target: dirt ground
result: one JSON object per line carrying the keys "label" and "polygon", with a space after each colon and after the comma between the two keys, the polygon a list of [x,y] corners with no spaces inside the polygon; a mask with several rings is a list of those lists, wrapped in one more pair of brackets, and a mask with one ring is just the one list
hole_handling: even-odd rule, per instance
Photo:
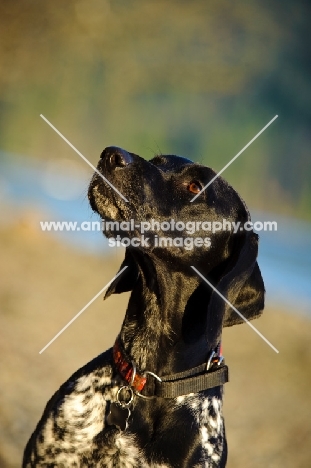
{"label": "dirt ground", "polygon": [[[0,468],[20,467],[23,449],[41,414],[46,402],[62,382],[77,369],[102,351],[111,346],[122,322],[129,294],[114,296],[104,303],[100,297],[40,356],[39,351],[115,274],[121,261],[120,253],[104,258],[83,254],[59,243],[45,233],[40,233],[33,228],[32,223],[27,220],[0,230],[1,275],[0,294],[0,317],[1,321],[0,352]],[[226,360],[230,370],[230,382],[226,385],[224,403],[229,452],[228,468],[307,468],[311,466],[311,349],[310,345],[311,321],[298,313],[292,314],[267,306],[263,317],[253,324],[281,351],[277,355],[245,324],[224,331],[223,343]]]}

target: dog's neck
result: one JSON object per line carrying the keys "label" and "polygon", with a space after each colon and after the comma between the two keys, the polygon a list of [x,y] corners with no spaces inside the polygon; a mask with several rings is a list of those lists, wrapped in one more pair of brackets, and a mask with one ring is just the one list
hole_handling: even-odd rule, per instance
{"label": "dog's neck", "polygon": [[[149,370],[160,376],[188,369],[204,362],[210,352],[210,348],[207,342],[204,328],[207,311],[207,303],[201,303],[200,298],[197,293],[200,283],[199,278],[193,275],[190,268],[189,273],[174,271],[170,268],[166,268],[164,262],[160,263],[153,263],[151,271],[146,272],[145,265],[140,269],[140,278],[132,292],[121,331],[121,339],[128,354],[142,371]],[[193,323],[197,323],[196,329],[193,328]],[[195,313],[196,317],[189,317]]]}

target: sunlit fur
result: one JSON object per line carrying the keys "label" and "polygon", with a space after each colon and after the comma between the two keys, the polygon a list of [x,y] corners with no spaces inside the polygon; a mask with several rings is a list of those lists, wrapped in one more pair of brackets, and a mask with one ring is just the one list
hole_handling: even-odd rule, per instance
{"label": "sunlit fur", "polygon": [[[141,372],[147,370],[161,376],[188,370],[207,361],[208,357],[220,340],[223,327],[244,322],[226,303],[201,280],[190,266],[195,266],[248,320],[259,317],[264,305],[264,287],[257,261],[258,237],[251,231],[234,233],[228,231],[209,233],[212,245],[189,250],[180,247],[162,248],[151,246],[147,248],[127,248],[125,258],[120,268],[128,267],[108,288],[106,298],[113,294],[132,291],[119,337],[127,353]],[[135,395],[127,428],[124,433],[106,422],[110,407],[122,382],[114,366],[111,349],[96,358],[78,371],[60,388],[48,403],[43,415],[25,449],[23,467],[49,467],[200,468],[224,468],[227,460],[227,448],[222,410],[222,386],[173,398],[144,399]],[[192,204],[193,193],[187,189],[193,180],[198,188],[204,186],[216,175],[213,170],[177,156],[158,156],[148,162],[136,155],[111,146],[103,151],[97,168],[128,199],[127,203],[95,172],[90,185],[89,198],[91,206],[104,220],[125,221],[132,218],[139,222],[152,218],[161,221],[171,219],[186,221],[191,220],[246,222],[250,217],[244,202],[230,185],[219,176]],[[153,388],[152,377],[143,391],[148,394]],[[123,236],[138,236],[138,232],[123,233]],[[118,233],[104,232],[109,238]],[[195,236],[206,236],[203,231]],[[172,232],[165,235],[177,235]]]}

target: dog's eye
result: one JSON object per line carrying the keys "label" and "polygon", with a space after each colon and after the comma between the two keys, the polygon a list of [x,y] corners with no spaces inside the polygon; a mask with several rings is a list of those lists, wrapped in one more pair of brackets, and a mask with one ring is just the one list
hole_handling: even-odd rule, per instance
{"label": "dog's eye", "polygon": [[187,190],[195,194],[199,193],[202,189],[202,187],[200,183],[196,181],[191,181],[189,185],[187,186]]}

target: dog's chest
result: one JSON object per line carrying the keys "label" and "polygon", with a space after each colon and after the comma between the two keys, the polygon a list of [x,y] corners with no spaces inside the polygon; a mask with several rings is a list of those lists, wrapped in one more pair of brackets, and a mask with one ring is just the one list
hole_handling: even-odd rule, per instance
{"label": "dog's chest", "polygon": [[[31,463],[24,466],[28,466],[86,467],[156,468],[192,466],[217,467],[222,456],[224,437],[221,396],[204,396],[203,393],[189,395],[167,400],[159,404],[152,400],[147,402],[136,395],[127,431],[120,431],[106,422],[112,404],[116,401],[117,392],[119,387],[111,385],[112,375],[111,365],[106,365],[69,381],[64,385],[62,393],[57,393],[48,404],[41,422],[37,428],[35,443],[29,456]],[[194,454],[187,465],[183,460],[188,456],[190,446]]]}
{"label": "dog's chest", "polygon": [[213,467],[218,467],[222,457],[225,442],[224,423],[222,411],[222,400],[221,396],[205,396],[203,391],[202,393],[178,397],[176,400],[177,404],[181,404],[189,408],[193,423],[189,428],[189,432],[193,431],[197,433],[196,439],[199,449],[201,461],[202,460],[206,461],[202,465],[198,465],[206,468]]}
{"label": "dog's chest", "polygon": [[[210,467],[217,466],[221,457],[224,437],[221,399],[216,397],[205,397],[201,394],[185,396],[170,400],[167,415],[161,414],[161,427],[149,428],[154,423],[149,421],[145,412],[146,406],[142,405],[139,397],[135,397],[135,402],[129,422],[129,428],[125,431],[120,431],[106,423],[111,403],[115,402],[118,388],[111,386],[111,369],[106,368],[104,372],[85,375],[70,383],[71,390],[48,416],[37,441],[36,454],[38,460],[50,461],[60,467],[93,467],[160,468],[178,466],[184,466],[181,455],[180,463],[176,464],[176,457],[181,449],[185,451],[185,444],[195,445],[197,454],[193,461],[203,461],[196,466]],[[179,436],[178,424],[182,428],[183,436]],[[152,437],[146,436],[148,430]],[[148,415],[152,414],[152,407]]]}

